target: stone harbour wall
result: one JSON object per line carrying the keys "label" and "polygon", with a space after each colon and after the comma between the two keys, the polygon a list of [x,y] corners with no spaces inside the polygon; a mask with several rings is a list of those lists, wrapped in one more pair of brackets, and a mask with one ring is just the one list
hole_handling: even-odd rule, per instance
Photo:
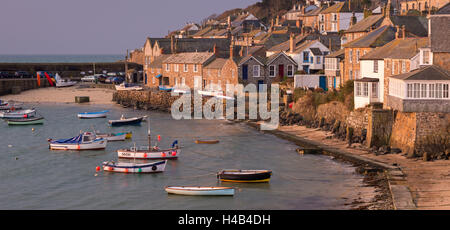
{"label": "stone harbour wall", "polygon": [[17,94],[21,92],[26,90],[35,89],[41,87],[47,87],[50,85],[49,84],[46,79],[41,79],[41,85],[39,86],[37,85],[37,81],[36,77],[31,79],[0,79],[0,95],[15,94]]}

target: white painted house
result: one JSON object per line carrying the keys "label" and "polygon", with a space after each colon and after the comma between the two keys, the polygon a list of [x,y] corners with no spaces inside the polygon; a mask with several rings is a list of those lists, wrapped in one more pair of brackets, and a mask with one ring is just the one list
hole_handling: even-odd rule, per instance
{"label": "white painted house", "polygon": [[286,53],[296,62],[298,66],[298,70],[302,70],[308,74],[316,72],[324,69],[324,61],[325,56],[329,54],[330,50],[318,40],[308,40],[303,43],[299,46],[293,49]]}

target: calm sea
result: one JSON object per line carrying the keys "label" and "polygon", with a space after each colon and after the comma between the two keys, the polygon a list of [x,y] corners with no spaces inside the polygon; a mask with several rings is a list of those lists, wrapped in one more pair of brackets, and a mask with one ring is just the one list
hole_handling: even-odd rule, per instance
{"label": "calm sea", "polygon": [[[169,114],[128,109],[113,105],[109,106],[77,105],[56,105],[31,104],[27,106],[36,108],[39,114],[45,117],[45,124],[33,126],[9,126],[4,122],[0,122],[0,209],[124,209],[129,210],[144,209],[153,210],[172,209],[181,210],[204,209],[236,210],[283,209],[347,209],[354,198],[366,194],[374,193],[375,189],[363,183],[363,177],[355,173],[354,167],[322,155],[300,155],[296,153],[296,145],[269,134],[264,134],[243,124],[237,124],[214,120],[173,120]],[[127,117],[138,115],[149,115],[153,136],[161,135],[160,147],[168,146],[175,140],[179,141],[182,151],[179,159],[169,161],[165,172],[157,174],[126,174],[95,171],[96,166],[100,166],[102,162],[111,160],[118,161],[116,149],[137,146],[147,145],[147,122],[139,126],[117,127],[108,127],[107,119],[117,119],[123,114]],[[68,138],[78,135],[81,130],[86,131],[94,129],[105,132],[133,131],[133,139],[121,142],[109,142],[105,150],[93,151],[59,151],[49,150],[47,138]],[[273,173],[270,183],[256,184],[222,183],[217,180],[215,173],[222,169],[272,169]],[[234,186],[239,188],[234,197],[206,197],[169,195],[164,191],[165,186]],[[109,109],[108,118],[81,120],[77,118],[76,113],[104,110]],[[200,145],[193,143],[197,139],[219,139],[220,143],[213,145]]]}
{"label": "calm sea", "polygon": [[0,55],[0,63],[74,63],[97,62],[114,62],[125,59],[125,55]]}

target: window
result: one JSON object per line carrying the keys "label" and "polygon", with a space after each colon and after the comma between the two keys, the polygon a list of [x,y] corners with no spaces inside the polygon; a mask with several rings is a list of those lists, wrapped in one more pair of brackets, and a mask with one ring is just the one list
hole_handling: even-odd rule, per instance
{"label": "window", "polygon": [[406,66],[405,61],[401,61],[402,69],[402,73],[405,73],[406,71]]}
{"label": "window", "polygon": [[436,83],[436,98],[442,98],[442,94],[443,84],[441,83]]}
{"label": "window", "polygon": [[182,79],[181,83],[184,87],[185,83],[185,78],[183,76]]}
{"label": "window", "polygon": [[421,84],[421,96],[422,98],[426,98],[427,96],[427,84]]}
{"label": "window", "polygon": [[188,72],[188,65],[186,64],[184,64],[184,72]]}
{"label": "window", "polygon": [[352,70],[349,70],[349,77],[351,81],[353,78],[353,74]]}
{"label": "window", "polygon": [[353,52],[351,49],[349,52],[349,62],[352,63],[352,57],[353,59],[352,55],[353,57]]}
{"label": "window", "polygon": [[361,82],[356,82],[356,96],[361,96]]}
{"label": "window", "polygon": [[443,84],[443,98],[449,98],[449,84]]}
{"label": "window", "polygon": [[435,96],[435,84],[429,84],[429,98],[434,98]]}
{"label": "window", "polygon": [[303,54],[303,62],[308,63],[309,61],[309,52],[308,51],[304,51]]}
{"label": "window", "polygon": [[394,71],[395,67],[394,62],[392,59],[391,73],[393,76],[395,72]]}
{"label": "window", "polygon": [[407,98],[412,98],[413,94],[413,84],[407,84]]}
{"label": "window", "polygon": [[198,72],[198,68],[197,64],[194,64],[194,70],[192,71],[197,72]]}
{"label": "window", "polygon": [[356,63],[359,63],[360,52],[358,49],[356,52]]}
{"label": "window", "polygon": [[378,73],[378,60],[374,60],[373,63],[373,71],[374,73]]}
{"label": "window", "polygon": [[170,64],[166,64],[166,71],[170,71]]}
{"label": "window", "polygon": [[321,57],[319,56],[317,57],[316,58],[316,64],[321,64]]}
{"label": "window", "polygon": [[293,68],[294,70],[293,65],[288,65],[287,68],[287,75],[289,76],[293,76]]}
{"label": "window", "polygon": [[416,98],[420,98],[420,83],[414,83],[413,86],[414,90],[413,97]]}
{"label": "window", "polygon": [[179,71],[179,66],[180,65],[176,64],[174,66],[174,71],[177,72]]}
{"label": "window", "polygon": [[260,66],[258,65],[253,65],[253,77],[260,77]]}
{"label": "window", "polygon": [[334,13],[333,16],[333,21],[337,21],[337,14]]}
{"label": "window", "polygon": [[270,77],[274,77],[275,75],[275,66],[274,65],[270,65],[269,68],[269,75]]}
{"label": "window", "polygon": [[367,97],[368,97],[368,82],[363,82],[362,85],[363,83],[363,87],[362,96]]}

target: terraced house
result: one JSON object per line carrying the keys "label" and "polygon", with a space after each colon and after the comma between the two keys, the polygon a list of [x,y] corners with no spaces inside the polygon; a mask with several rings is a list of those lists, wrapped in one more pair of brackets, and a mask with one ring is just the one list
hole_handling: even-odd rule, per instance
{"label": "terraced house", "polygon": [[318,20],[319,30],[321,33],[332,32],[338,32],[342,30],[346,30],[352,25],[357,23],[355,22],[361,21],[364,17],[362,10],[356,8],[348,1],[340,2],[336,3],[321,11],[318,15]]}

